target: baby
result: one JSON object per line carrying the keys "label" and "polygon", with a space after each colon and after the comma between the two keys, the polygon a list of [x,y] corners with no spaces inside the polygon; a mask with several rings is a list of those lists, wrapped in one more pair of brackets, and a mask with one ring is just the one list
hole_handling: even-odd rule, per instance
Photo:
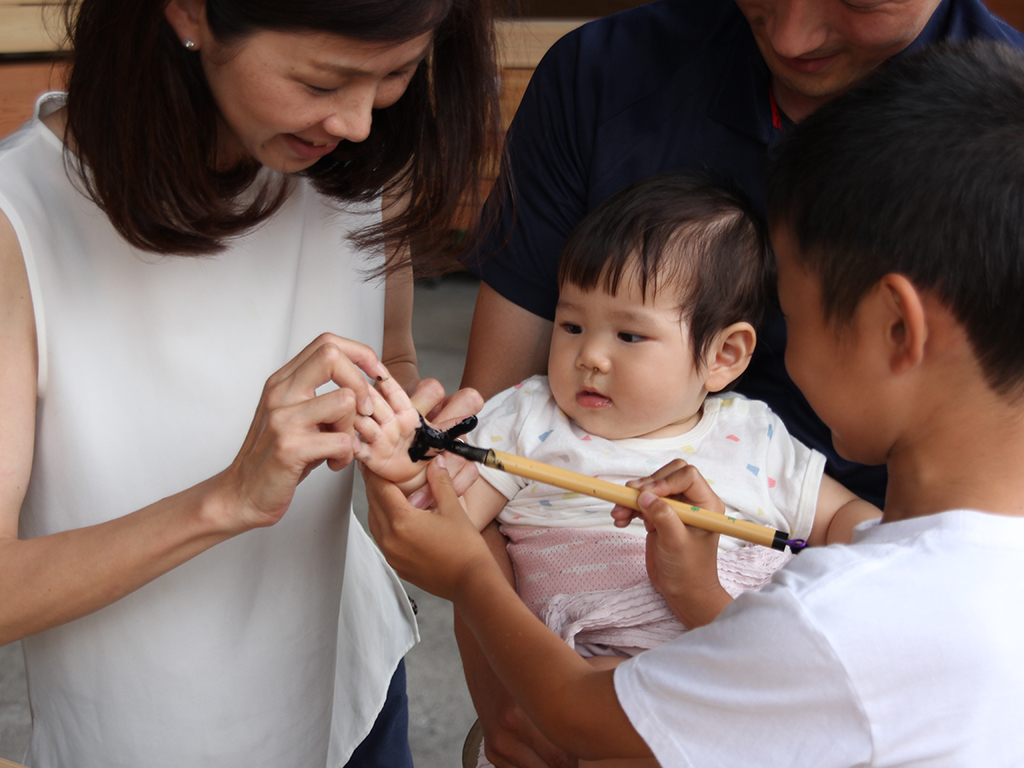
{"label": "baby", "polygon": [[[726,514],[782,530],[813,545],[847,540],[854,524],[882,513],[823,474],[825,457],[794,440],[765,403],[723,394],[747,367],[772,289],[771,256],[764,231],[743,200],[694,174],[669,174],[634,183],[609,199],[583,222],[564,247],[559,274],[560,290],[546,376],[535,376],[487,401],[469,442],[535,459],[617,483],[649,477],[659,468],[682,459],[695,466],[724,502]],[[468,515],[480,529],[496,518],[508,538],[520,596],[543,621],[586,657],[627,657],[679,635],[686,627],[709,622],[737,593],[762,586],[791,555],[724,537],[703,537],[695,555],[701,596],[685,618],[675,616],[648,579],[645,563],[645,530],[641,520],[612,519],[612,504],[481,466],[481,478],[463,496]]]}

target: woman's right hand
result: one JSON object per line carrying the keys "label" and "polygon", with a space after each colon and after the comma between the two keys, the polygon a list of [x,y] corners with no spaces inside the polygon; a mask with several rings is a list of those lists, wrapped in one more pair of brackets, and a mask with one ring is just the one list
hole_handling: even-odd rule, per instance
{"label": "woman's right hand", "polygon": [[[218,478],[231,499],[225,506],[226,526],[235,532],[272,525],[281,519],[291,503],[296,487],[314,468],[325,462],[335,471],[351,464],[357,447],[356,423],[359,416],[372,416],[373,401],[367,376],[375,380],[390,375],[369,346],[330,334],[323,334],[268,379],[248,433],[236,458]],[[316,390],[332,381],[339,387],[318,395]]]}

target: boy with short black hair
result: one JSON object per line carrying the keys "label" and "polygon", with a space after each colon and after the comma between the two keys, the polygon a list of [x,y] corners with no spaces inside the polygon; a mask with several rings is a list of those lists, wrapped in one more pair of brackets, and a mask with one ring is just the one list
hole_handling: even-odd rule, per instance
{"label": "boy with short black hair", "polygon": [[[411,581],[455,601],[502,679],[549,739],[583,758],[653,756],[669,765],[850,766],[858,765],[1019,766],[1024,760],[1024,736],[1018,717],[1024,703],[1024,619],[1017,607],[1024,570],[1024,205],[1024,57],[988,44],[930,49],[889,63],[867,83],[824,107],[794,129],[773,164],[768,190],[781,305],[788,322],[787,368],[831,431],[839,453],[858,462],[887,462],[890,480],[882,523],[863,530],[853,544],[808,550],[776,575],[767,589],[740,597],[713,622],[606,672],[593,671],[515,602],[495,595],[509,588],[459,506],[440,459],[428,471],[439,508],[432,513],[410,508],[398,490],[370,476],[371,526],[391,562]],[[648,567],[671,584],[694,535],[657,496],[682,493],[700,505],[691,468],[644,484],[640,500],[650,530]],[[580,699],[590,702],[585,712],[571,705]]]}

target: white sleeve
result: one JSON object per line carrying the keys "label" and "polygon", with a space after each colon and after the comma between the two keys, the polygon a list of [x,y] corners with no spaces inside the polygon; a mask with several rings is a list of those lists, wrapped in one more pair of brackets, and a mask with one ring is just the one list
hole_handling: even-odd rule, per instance
{"label": "white sleeve", "polygon": [[774,485],[769,485],[769,496],[788,524],[788,531],[792,538],[807,539],[813,527],[820,487],[826,460],[823,454],[805,445],[790,434],[780,418],[770,410],[766,408],[770,434],[765,461],[767,477],[778,478]]}
{"label": "white sleeve", "polygon": [[826,640],[815,627],[791,591],[772,585],[758,593],[747,593],[733,603],[717,620],[618,666],[614,678],[617,695],[629,719],[662,766],[705,768],[728,766],[843,768],[867,764],[873,755],[870,729],[846,673]]}
{"label": "white sleeve", "polygon": [[[523,453],[519,443],[519,436],[539,401],[543,405],[549,394],[543,383],[547,378],[534,376],[496,395],[487,401],[478,415],[478,426],[465,438],[473,445],[488,450],[496,450],[519,455]],[[525,479],[481,464],[479,468],[480,476],[507,499],[511,499],[528,483]]]}

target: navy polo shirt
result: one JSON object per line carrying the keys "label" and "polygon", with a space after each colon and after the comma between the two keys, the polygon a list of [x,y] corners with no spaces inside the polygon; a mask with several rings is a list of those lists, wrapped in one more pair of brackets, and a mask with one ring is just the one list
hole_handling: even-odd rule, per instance
{"label": "navy polo shirt", "polygon": [[[467,261],[467,267],[505,298],[545,319],[553,319],[557,298],[557,269],[561,246],[581,219],[615,191],[632,182],[657,173],[687,169],[704,171],[720,182],[744,188],[763,217],[765,208],[763,186],[766,160],[789,121],[774,110],[769,94],[770,75],[746,21],[733,0],[662,0],[586,24],[558,41],[539,64],[507,135],[508,156],[504,170],[514,181],[515,201],[506,200],[497,223]],[[866,467],[848,462],[835,453],[828,428],[817,418],[784,369],[785,327],[781,315],[775,315],[761,332],[751,365],[736,388],[745,395],[766,401],[796,437],[828,457],[827,471],[859,495],[881,506],[885,489],[885,467]],[[1024,50],[1024,37],[989,13],[979,0],[944,0],[908,52],[935,41],[994,37]]]}

